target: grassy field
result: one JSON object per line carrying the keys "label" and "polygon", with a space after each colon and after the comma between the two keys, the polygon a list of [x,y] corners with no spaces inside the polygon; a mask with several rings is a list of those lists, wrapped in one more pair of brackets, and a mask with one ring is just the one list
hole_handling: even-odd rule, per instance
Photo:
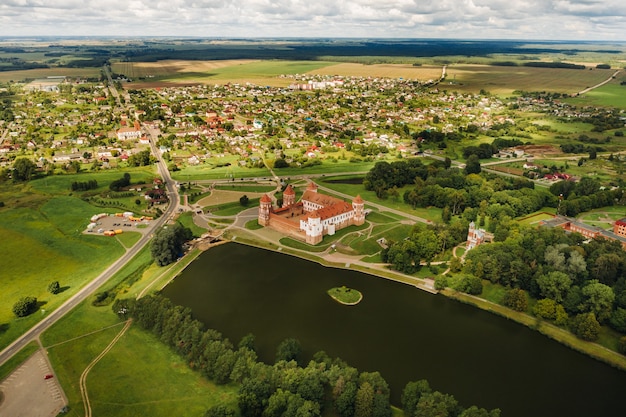
{"label": "grassy field", "polygon": [[[21,319],[15,319],[11,310],[12,305],[22,296],[33,296],[37,298],[42,309],[51,310],[57,307],[84,284],[93,278],[123,253],[123,248],[117,240],[85,235],[81,233],[92,215],[98,212],[95,208],[75,197],[54,197],[37,207],[0,211],[0,233],[3,237],[3,255],[0,265],[2,272],[0,282],[3,287],[3,303],[0,307],[0,324],[6,324],[7,328],[0,335],[0,346],[4,347],[27,328],[43,317],[46,313],[36,313]],[[63,291],[55,296],[47,292],[47,285],[54,280],[59,281]]]}
{"label": "grassy field", "polygon": [[[194,372],[172,352],[151,335],[136,327],[131,327],[104,359],[93,368],[87,380],[87,386],[94,414],[100,416],[133,416],[140,415],[163,416],[177,415],[184,416],[199,416],[214,403],[236,405],[236,387],[216,387]],[[84,302],[44,334],[42,340],[69,400],[70,416],[81,416],[83,407],[78,384],[82,371],[108,344],[123,326],[108,306],[96,308]]]}
{"label": "grassy field", "polygon": [[600,69],[584,70],[525,67],[513,67],[478,65],[452,65],[448,67],[446,82],[441,84],[441,88],[445,88],[451,91],[476,92],[482,89],[494,94],[509,95],[515,90],[530,91],[548,91],[572,94],[576,93],[586,88],[597,84],[611,77],[615,70],[606,70]]}
{"label": "grassy field", "polygon": [[173,179],[184,182],[199,180],[219,180],[230,179],[264,177],[270,177],[270,172],[265,168],[249,168],[241,167],[237,164],[230,165],[232,166],[218,168],[211,165],[185,166],[178,171],[172,172]]}

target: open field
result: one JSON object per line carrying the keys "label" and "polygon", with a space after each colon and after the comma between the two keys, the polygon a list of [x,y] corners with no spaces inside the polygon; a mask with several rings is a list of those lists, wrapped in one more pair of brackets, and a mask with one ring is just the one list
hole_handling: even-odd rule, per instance
{"label": "open field", "polygon": [[482,89],[494,94],[511,95],[515,90],[528,91],[548,91],[573,94],[606,80],[614,73],[614,69],[602,69],[584,70],[566,69],[506,66],[468,65],[452,65],[448,67],[446,81],[439,86],[452,91],[477,92]]}
{"label": "open field", "polygon": [[364,77],[376,77],[397,78],[412,79],[422,81],[434,80],[439,79],[442,73],[442,66],[415,66],[407,64],[376,64],[368,65],[357,63],[340,63],[309,71],[308,74],[349,76]]}

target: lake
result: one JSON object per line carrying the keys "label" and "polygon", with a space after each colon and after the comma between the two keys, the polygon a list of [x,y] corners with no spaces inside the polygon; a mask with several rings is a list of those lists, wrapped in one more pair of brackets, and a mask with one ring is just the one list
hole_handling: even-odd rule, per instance
{"label": "lake", "polygon": [[[233,243],[215,247],[204,253],[162,291],[175,303],[190,307],[197,318],[209,327],[220,331],[236,345],[242,336],[253,332],[260,359],[272,364],[277,345],[288,336],[300,340],[307,361],[317,351],[324,350],[332,357],[339,357],[361,371],[380,371],[391,387],[392,403],[399,405],[401,392],[407,382],[426,378],[433,389],[452,394],[463,406],[476,405],[490,409],[501,408],[503,417],[542,416],[598,416],[613,415],[622,408],[626,379],[626,373],[570,349],[512,321],[438,295],[429,294],[408,285],[354,271],[324,267],[316,263],[279,253]],[[365,299],[357,306],[344,306],[331,299],[326,292],[330,288],[342,285],[361,291]]]}

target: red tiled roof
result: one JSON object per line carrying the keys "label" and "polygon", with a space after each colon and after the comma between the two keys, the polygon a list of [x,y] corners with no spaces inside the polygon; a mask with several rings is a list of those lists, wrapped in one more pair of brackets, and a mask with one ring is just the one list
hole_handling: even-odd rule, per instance
{"label": "red tiled roof", "polygon": [[322,208],[317,210],[313,213],[317,213],[322,220],[328,219],[336,216],[353,210],[352,206],[346,202],[342,201],[341,202],[328,206]]}
{"label": "red tiled roof", "polygon": [[285,195],[295,195],[295,192],[290,184],[289,183],[283,193]]}
{"label": "red tiled roof", "polygon": [[265,194],[260,198],[260,202],[264,203],[271,202],[271,201],[270,197],[266,194]]}
{"label": "red tiled roof", "polygon": [[359,204],[363,204],[363,201],[361,197],[359,196],[361,195],[357,195],[353,201],[354,203]]}

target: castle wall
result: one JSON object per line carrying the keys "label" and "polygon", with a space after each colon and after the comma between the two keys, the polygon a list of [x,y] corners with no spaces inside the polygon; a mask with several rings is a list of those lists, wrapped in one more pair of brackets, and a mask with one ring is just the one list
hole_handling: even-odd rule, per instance
{"label": "castle wall", "polygon": [[299,240],[305,241],[305,235],[303,231],[301,231],[298,224],[290,220],[284,218],[280,216],[274,214],[270,214],[270,221],[269,223],[270,227],[281,233]]}

